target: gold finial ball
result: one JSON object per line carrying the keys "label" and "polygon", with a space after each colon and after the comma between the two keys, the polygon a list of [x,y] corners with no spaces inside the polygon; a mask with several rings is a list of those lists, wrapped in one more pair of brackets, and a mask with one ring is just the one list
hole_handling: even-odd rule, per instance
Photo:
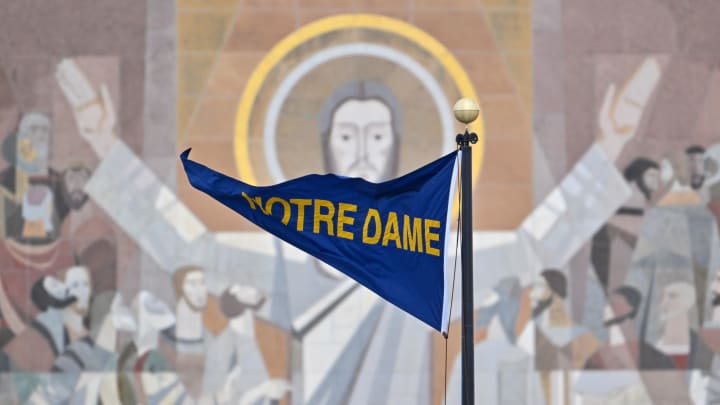
{"label": "gold finial ball", "polygon": [[478,116],[480,111],[480,107],[473,99],[467,98],[462,98],[456,102],[453,108],[454,115],[458,121],[467,125],[475,120]]}

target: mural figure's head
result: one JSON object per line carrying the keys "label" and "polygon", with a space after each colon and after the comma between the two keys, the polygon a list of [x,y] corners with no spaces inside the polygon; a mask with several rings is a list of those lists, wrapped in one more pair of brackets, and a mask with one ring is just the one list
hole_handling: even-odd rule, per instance
{"label": "mural figure's head", "polygon": [[62,190],[64,199],[70,208],[76,210],[82,207],[88,199],[88,195],[85,193],[84,189],[92,174],[90,169],[85,165],[81,163],[76,163],[64,170],[62,174]]}
{"label": "mural figure's head", "polygon": [[636,184],[638,188],[643,194],[647,200],[651,199],[653,194],[660,188],[660,166],[655,162],[647,158],[639,157],[632,161],[624,170],[623,175],[628,182]]}
{"label": "mural figure's head", "polygon": [[63,282],[52,276],[43,276],[36,281],[31,288],[31,299],[33,303],[39,311],[43,312],[49,309],[63,309],[76,302],[76,297],[70,295],[67,288]]}
{"label": "mural figure's head", "polygon": [[49,119],[46,115],[39,113],[29,113],[22,116],[19,124],[16,142],[16,165],[29,174],[40,175],[47,174],[50,146],[50,140],[51,124]]}
{"label": "mural figure's head", "polygon": [[64,279],[69,295],[75,297],[76,301],[72,307],[74,311],[84,316],[88,314],[90,302],[90,298],[92,294],[92,287],[90,274],[87,268],[83,266],[73,266],[66,271]]}
{"label": "mural figure's head", "polygon": [[690,186],[696,190],[701,188],[705,179],[705,147],[694,145],[687,148],[685,152],[687,156],[687,163],[690,176]]}
{"label": "mural figure's head", "polygon": [[686,282],[676,282],[667,285],[663,290],[662,295],[662,299],[660,305],[660,317],[662,322],[678,317],[687,315],[694,305],[696,300],[696,295],[694,286]]}
{"label": "mural figure's head", "polygon": [[532,291],[531,296],[535,304],[533,311],[533,317],[539,316],[550,307],[555,299],[565,300],[567,293],[567,283],[565,275],[559,270],[553,269],[548,269],[541,272],[541,277],[534,286]]}
{"label": "mural figure's head", "polygon": [[178,301],[183,300],[192,309],[196,311],[201,311],[206,307],[208,299],[207,287],[205,282],[204,269],[198,266],[184,266],[176,270],[173,276],[176,297]]}
{"label": "mural figure's head", "polygon": [[642,299],[641,293],[635,288],[628,286],[622,286],[613,291],[608,300],[608,304],[605,309],[605,316],[604,323],[607,327],[621,323],[626,320],[630,320],[635,318],[639,310]]}
{"label": "mural figure's head", "polygon": [[362,80],[350,82],[338,88],[326,102],[320,117],[320,126],[325,168],[329,172],[348,177],[360,177],[373,182],[385,181],[397,175],[399,142],[402,131],[401,106],[390,90],[378,82]]}

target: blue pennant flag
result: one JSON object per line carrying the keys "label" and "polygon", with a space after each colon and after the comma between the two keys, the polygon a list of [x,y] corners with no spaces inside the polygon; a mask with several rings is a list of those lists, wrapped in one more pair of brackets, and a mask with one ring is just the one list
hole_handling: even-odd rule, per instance
{"label": "blue pennant flag", "polygon": [[448,261],[447,257],[453,199],[459,152],[453,152],[411,173],[383,183],[372,183],[359,178],[348,178],[330,174],[322,175],[312,174],[271,186],[256,187],[227,176],[189,159],[189,149],[180,155],[186,173],[192,186],[204,192],[265,230],[339,270],[393,304],[441,332],[446,332],[449,313]]}

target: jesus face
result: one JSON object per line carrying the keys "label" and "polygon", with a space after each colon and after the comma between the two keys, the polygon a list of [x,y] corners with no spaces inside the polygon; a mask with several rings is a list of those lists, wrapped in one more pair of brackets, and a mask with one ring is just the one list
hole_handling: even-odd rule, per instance
{"label": "jesus face", "polygon": [[330,166],[335,174],[351,177],[360,177],[372,182],[379,182],[390,179],[390,165],[394,150],[397,146],[393,135],[392,118],[389,108],[379,101],[374,99],[363,100],[351,99],[338,106],[333,116],[331,130],[329,138]]}

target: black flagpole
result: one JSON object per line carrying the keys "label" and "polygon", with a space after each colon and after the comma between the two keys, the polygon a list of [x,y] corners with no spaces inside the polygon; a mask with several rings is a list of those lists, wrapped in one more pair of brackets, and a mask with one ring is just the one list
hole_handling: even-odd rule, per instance
{"label": "black flagpole", "polygon": [[471,145],[478,141],[478,135],[470,132],[466,129],[464,134],[457,134],[456,141],[460,147],[461,155],[461,228],[462,235],[461,254],[462,278],[462,334],[461,338],[462,352],[462,405],[474,405],[474,349],[473,284],[473,270],[472,215],[472,150]]}
{"label": "black flagpole", "polygon": [[456,140],[461,152],[461,185],[460,189],[461,201],[461,222],[462,242],[461,247],[462,285],[462,306],[461,310],[462,320],[461,348],[462,382],[462,405],[474,405],[474,329],[473,280],[473,239],[472,200],[472,150],[471,145],[478,142],[477,134],[469,131],[467,125],[475,120],[479,116],[480,108],[473,99],[463,98],[456,103],[453,109],[456,119],[466,125],[464,133],[456,135]]}

